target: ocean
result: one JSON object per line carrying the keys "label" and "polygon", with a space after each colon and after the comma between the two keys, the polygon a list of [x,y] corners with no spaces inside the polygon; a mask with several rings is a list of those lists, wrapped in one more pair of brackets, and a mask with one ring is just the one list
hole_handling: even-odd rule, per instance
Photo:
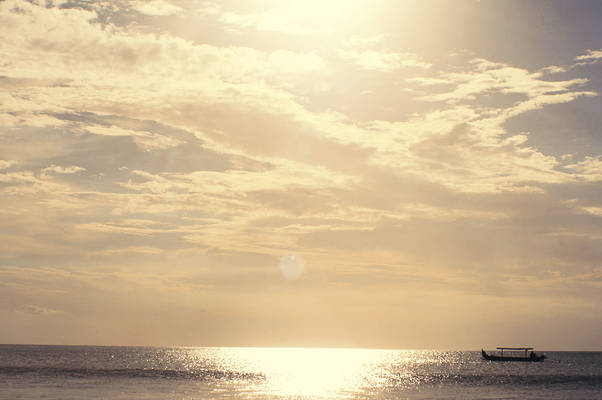
{"label": "ocean", "polygon": [[0,399],[84,399],[88,400],[105,399],[184,400],[207,399],[602,399],[602,352],[547,352],[548,359],[540,363],[507,363],[484,361],[477,351],[386,350],[352,349],[277,348],[123,347],[86,346],[0,345]]}

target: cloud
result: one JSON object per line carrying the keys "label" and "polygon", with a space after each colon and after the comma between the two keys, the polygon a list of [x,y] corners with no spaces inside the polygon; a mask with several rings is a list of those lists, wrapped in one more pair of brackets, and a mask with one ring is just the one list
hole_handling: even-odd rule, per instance
{"label": "cloud", "polygon": [[46,173],[51,172],[58,174],[75,174],[86,170],[87,169],[81,167],[75,166],[64,167],[62,166],[52,165],[49,167],[45,167],[47,168],[42,169],[42,173]]}
{"label": "cloud", "polygon": [[183,11],[183,9],[173,4],[166,1],[160,0],[154,0],[150,1],[146,0],[139,0],[134,2],[133,7],[134,9],[143,14],[151,16],[166,16],[175,14],[179,13]]}
{"label": "cloud", "polygon": [[[77,225],[74,228],[78,230],[84,230],[105,233],[115,233],[129,235],[135,235],[150,236],[157,233],[165,232],[165,229],[154,229],[146,227],[140,227],[117,224],[95,223],[86,223]],[[152,253],[160,253],[160,250],[157,249],[151,252],[147,251],[138,251],[141,249],[147,249],[149,248],[137,246],[138,247],[129,247],[130,251],[134,251]],[[117,250],[107,250],[103,253],[108,254],[117,252]],[[119,249],[119,253],[125,250]]]}
{"label": "cloud", "polygon": [[236,34],[250,30],[260,32],[277,33],[295,36],[308,36],[327,37],[335,34],[353,21],[358,19],[358,12],[371,4],[361,0],[352,4],[342,1],[332,1],[328,3],[312,0],[301,3],[289,2],[275,3],[271,7],[245,13],[230,9],[215,3],[206,4],[198,8],[197,12],[203,17],[217,20],[224,28],[228,32]]}
{"label": "cloud", "polygon": [[140,148],[145,151],[163,150],[175,147],[185,142],[172,137],[146,131],[136,131],[129,129],[125,129],[115,126],[104,126],[94,125],[86,127],[86,130],[92,134],[108,136],[117,136],[132,137],[134,142]]}
{"label": "cloud", "polygon": [[602,157],[600,156],[594,157],[588,156],[583,160],[574,164],[566,165],[565,168],[572,170],[579,174],[579,177],[582,179],[595,182],[602,181]]}
{"label": "cloud", "polygon": [[[174,37],[137,33],[131,34],[110,24],[106,30],[93,21],[98,17],[94,12],[78,9],[41,8],[30,4],[22,4],[21,13],[12,12],[11,5],[18,3],[8,1],[1,4],[7,26],[25,24],[29,30],[27,36],[16,35],[13,30],[6,29],[3,33],[13,39],[12,43],[5,42],[5,51],[12,56],[5,72],[15,78],[67,79],[72,83],[59,87],[53,87],[53,92],[64,100],[91,101],[89,83],[95,82],[95,94],[107,87],[104,100],[110,102],[123,95],[124,102],[144,100],[139,95],[147,96],[146,104],[158,102],[169,94],[168,87],[188,87],[181,95],[199,92],[209,96],[211,92],[225,94],[233,82],[250,84],[249,89],[261,88],[261,84],[253,85],[256,80],[264,80],[290,83],[296,76],[311,72],[318,72],[323,65],[316,54],[299,54],[284,50],[267,53],[244,47],[221,48],[208,45],[199,45]],[[26,56],[20,56],[19,48],[25,48],[31,51],[45,50],[46,62],[42,68],[33,68]],[[48,108],[52,100],[45,96],[47,89],[43,87],[33,92],[29,86],[29,95],[43,96]],[[64,54],[74,57],[70,65],[64,64]],[[76,89],[79,96],[74,97]]]}
{"label": "cloud", "polygon": [[587,50],[587,53],[576,57],[574,61],[592,61],[594,62],[599,60],[602,59],[602,49],[598,50]]}
{"label": "cloud", "polygon": [[584,207],[580,210],[582,210],[587,213],[593,215],[600,217],[602,217],[602,207]]}
{"label": "cloud", "polygon": [[55,315],[64,314],[64,311],[60,310],[43,307],[36,305],[22,305],[16,310],[20,313],[33,315],[38,316],[50,316]]}
{"label": "cloud", "polygon": [[348,48],[360,48],[371,47],[379,44],[386,39],[386,35],[382,34],[378,34],[367,36],[362,36],[354,35],[347,39],[343,42],[344,46]]}
{"label": "cloud", "polygon": [[602,50],[587,50],[587,53],[576,57],[573,59],[577,62],[567,65],[561,66],[553,65],[542,68],[541,72],[548,74],[565,73],[574,69],[581,66],[593,64],[597,63],[602,57]]}
{"label": "cloud", "polygon": [[569,69],[567,67],[553,65],[551,66],[545,67],[540,70],[543,71],[541,72],[554,74],[559,73],[565,72]]}
{"label": "cloud", "polygon": [[412,78],[409,78],[406,80],[407,82],[416,83],[420,85],[428,86],[441,85],[448,85],[453,84],[453,81],[445,79],[440,78],[426,77],[416,77]]}
{"label": "cloud", "polygon": [[[472,60],[473,71],[444,74],[440,77],[414,77],[413,82],[427,84],[447,82],[457,86],[451,91],[424,96],[423,100],[460,102],[475,96],[490,93],[526,95],[528,99],[509,108],[480,110],[469,107],[454,107],[425,114],[418,118],[400,123],[371,122],[363,126],[356,124],[347,116],[333,112],[314,112],[304,107],[291,91],[311,78],[313,74],[327,69],[323,58],[313,53],[298,53],[281,50],[266,53],[247,48],[223,48],[195,44],[173,37],[130,33],[115,27],[103,31],[94,22],[95,13],[82,10],[42,9],[29,5],[26,11],[34,18],[42,18],[58,30],[56,41],[33,31],[33,38],[23,38],[32,49],[47,48],[48,66],[36,72],[50,79],[70,79],[79,86],[43,87],[27,94],[28,101],[42,106],[38,115],[42,116],[61,108],[81,108],[101,114],[108,112],[122,113],[138,119],[155,118],[166,124],[194,132],[204,143],[205,147],[220,153],[245,154],[262,161],[280,165],[292,160],[299,166],[308,163],[317,164],[331,171],[359,174],[363,164],[387,165],[395,170],[423,174],[431,180],[467,190],[512,190],[528,181],[549,182],[567,178],[553,169],[557,164],[550,158],[522,148],[525,137],[516,134],[513,139],[497,140],[485,131],[501,131],[500,125],[508,118],[546,105],[567,102],[592,93],[572,91],[573,86],[582,85],[586,80],[544,81],[539,73],[481,59]],[[84,130],[95,135],[129,138],[143,151],[175,150],[189,140],[142,129],[132,129],[114,124],[88,124]],[[341,53],[368,69],[390,71],[406,66],[414,66],[422,70],[431,65],[409,54],[350,49]],[[428,138],[447,134],[462,122],[470,124],[474,132],[465,157],[438,159],[426,155],[440,144]],[[15,57],[10,72],[16,76],[25,74],[25,61]],[[68,68],[62,63],[65,54],[75,54],[79,68]],[[83,34],[75,36],[61,33],[62,25],[67,25]],[[122,188],[149,190],[140,183],[120,183]],[[126,67],[133,64],[145,70],[147,74],[134,74]],[[88,43],[95,43],[95,53],[106,57],[91,57]],[[444,150],[451,154],[460,154],[461,146],[453,153],[451,141]],[[51,93],[62,101],[46,105]],[[9,11],[8,15],[17,22],[22,17]],[[498,148],[500,162],[491,162]],[[152,191],[162,186],[154,180]],[[509,158],[512,167],[504,168]],[[109,71],[116,68],[120,73],[113,74]],[[467,175],[476,181],[466,182]],[[498,183],[492,176],[500,176]]]}
{"label": "cloud", "polygon": [[372,50],[359,51],[342,49],[337,52],[343,58],[351,61],[363,68],[367,70],[372,70],[382,72],[391,72],[403,68],[412,68],[427,69],[431,67],[431,64],[420,60],[417,56],[407,53],[397,53],[383,52]]}
{"label": "cloud", "polygon": [[147,246],[131,246],[123,248],[114,249],[116,248],[100,251],[95,253],[94,256],[110,256],[124,254],[132,254],[137,255],[141,254],[152,255],[156,255],[166,253],[163,249]]}
{"label": "cloud", "polygon": [[216,14],[219,22],[226,26],[228,31],[239,34],[241,29],[251,29],[262,32],[276,32],[289,35],[312,36],[324,36],[331,35],[334,31],[331,27],[325,26],[317,26],[298,15],[286,12],[270,11],[261,13],[241,14],[229,11],[224,11],[214,8],[202,8],[202,14],[213,16]]}
{"label": "cloud", "polygon": [[406,52],[396,52],[380,50],[373,48],[385,40],[385,36],[381,33],[380,35],[364,36],[354,36],[348,39],[343,42],[344,47],[337,50],[337,54],[343,59],[351,62],[366,70],[382,72],[390,72],[404,68],[428,69],[433,65],[425,61],[416,55]]}
{"label": "cloud", "polygon": [[13,160],[0,160],[0,170],[2,170],[10,168],[11,166],[15,164],[15,161]]}
{"label": "cloud", "polygon": [[[539,79],[543,76],[540,72],[531,73],[527,70],[481,59],[475,59],[471,62],[474,67],[473,71],[469,72],[444,74],[442,78],[451,83],[455,83],[456,87],[452,91],[423,96],[422,100],[433,101],[452,101],[475,100],[475,95],[495,92],[505,94],[521,94],[533,98],[548,96],[549,99],[555,94],[565,93],[569,94],[573,86],[579,86],[587,83],[587,79],[574,79],[563,81],[552,81]],[[583,92],[584,96],[592,92]]]}

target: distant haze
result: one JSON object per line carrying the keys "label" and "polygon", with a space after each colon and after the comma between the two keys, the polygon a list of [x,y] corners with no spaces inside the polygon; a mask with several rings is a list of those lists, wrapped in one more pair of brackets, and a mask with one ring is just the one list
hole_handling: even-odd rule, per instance
{"label": "distant haze", "polygon": [[602,350],[602,16],[601,1],[278,1],[165,1],[25,1],[0,1],[0,322],[0,343],[99,344],[223,346],[286,346],[475,349],[503,346],[532,346],[544,350]]}

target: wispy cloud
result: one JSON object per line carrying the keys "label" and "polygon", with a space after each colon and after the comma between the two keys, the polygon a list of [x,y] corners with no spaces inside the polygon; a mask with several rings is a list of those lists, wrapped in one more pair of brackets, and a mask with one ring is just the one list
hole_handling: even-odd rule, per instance
{"label": "wispy cloud", "polygon": [[42,173],[46,173],[67,174],[75,174],[79,172],[85,171],[87,169],[80,167],[76,166],[72,166],[64,167],[62,166],[52,165],[49,167],[45,167],[47,168],[42,169]]}
{"label": "wispy cloud", "polygon": [[17,309],[18,312],[37,316],[49,316],[63,314],[65,311],[54,309],[48,308],[36,305],[23,305]]}
{"label": "wispy cloud", "polygon": [[366,50],[362,51],[342,49],[338,51],[339,55],[343,58],[351,61],[363,68],[369,70],[373,70],[383,72],[389,72],[408,67],[424,69],[430,68],[432,64],[420,60],[417,56],[407,53],[397,53],[381,52],[373,50]]}
{"label": "wispy cloud", "polygon": [[598,50],[589,50],[584,54],[576,57],[575,60],[578,61],[597,61],[601,59],[602,59],[602,49]]}
{"label": "wispy cloud", "polygon": [[15,164],[15,161],[13,160],[0,160],[0,170],[8,169],[10,167]]}
{"label": "wispy cloud", "polygon": [[138,0],[133,3],[133,8],[139,12],[146,15],[155,16],[165,16],[169,15],[176,14],[183,11],[183,9],[169,2],[161,0]]}
{"label": "wispy cloud", "polygon": [[256,12],[240,12],[217,3],[205,3],[196,10],[201,17],[209,18],[218,21],[227,32],[238,34],[249,30],[253,31],[284,34],[294,36],[327,37],[336,34],[344,22],[358,17],[357,8],[368,3],[362,0],[352,4],[338,0],[327,3],[310,0],[303,3],[290,2],[274,4],[274,7]]}
{"label": "wispy cloud", "polygon": [[[455,83],[456,87],[452,91],[423,96],[422,100],[435,101],[451,101],[474,100],[476,95],[496,92],[504,94],[522,94],[530,98],[545,97],[550,98],[555,94],[559,94],[563,92],[568,92],[575,86],[586,84],[587,79],[574,79],[563,81],[555,81],[543,80],[540,72],[531,73],[527,70],[493,62],[481,59],[474,59],[471,63],[474,67],[473,71],[469,72],[445,74],[442,79],[450,83]],[[433,81],[423,80],[414,80],[419,83],[429,84]],[[585,91],[583,95],[591,94],[593,92]]]}

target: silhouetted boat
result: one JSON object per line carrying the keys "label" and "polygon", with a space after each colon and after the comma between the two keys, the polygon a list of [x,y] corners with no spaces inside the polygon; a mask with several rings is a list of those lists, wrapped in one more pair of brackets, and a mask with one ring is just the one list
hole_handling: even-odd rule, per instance
{"label": "silhouetted boat", "polygon": [[[486,353],[482,348],[481,352],[484,359],[490,361],[511,361],[534,362],[539,362],[544,361],[547,357],[543,354],[539,355],[534,352],[533,348],[521,347],[497,347],[497,349],[501,351],[500,355],[495,355]],[[512,355],[504,355],[504,350],[508,351],[524,351],[524,356]]]}

